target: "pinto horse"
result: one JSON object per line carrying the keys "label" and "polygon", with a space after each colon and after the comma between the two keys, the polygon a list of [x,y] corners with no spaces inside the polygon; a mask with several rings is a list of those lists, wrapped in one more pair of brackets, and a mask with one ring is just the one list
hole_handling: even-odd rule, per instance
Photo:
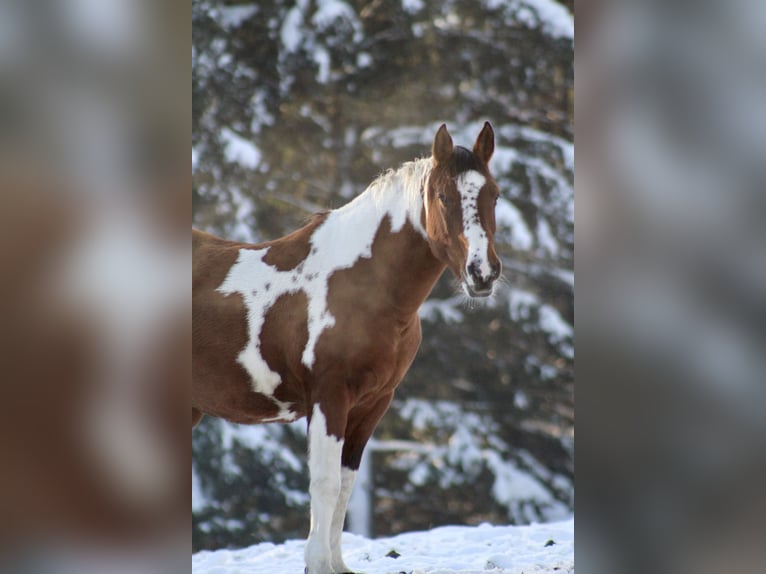
{"label": "pinto horse", "polygon": [[237,423],[286,422],[308,417],[311,523],[305,553],[307,574],[330,574],[350,572],[342,559],[340,541],[348,502],[365,445],[390,404],[393,394],[412,362],[422,339],[418,310],[447,266],[461,282],[467,296],[485,297],[491,294],[502,267],[494,248],[495,204],[500,191],[487,166],[494,151],[494,132],[487,121],[470,150],[455,145],[444,124],[435,135],[431,158],[418,159],[377,178],[366,191],[342,208],[315,216],[306,226],[280,239],[255,245],[228,241],[193,229],[193,367],[192,426],[206,413]]}

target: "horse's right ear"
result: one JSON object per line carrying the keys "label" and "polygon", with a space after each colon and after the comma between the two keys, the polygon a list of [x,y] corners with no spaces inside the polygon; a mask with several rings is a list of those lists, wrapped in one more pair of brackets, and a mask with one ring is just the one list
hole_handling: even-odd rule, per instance
{"label": "horse's right ear", "polygon": [[452,139],[447,130],[446,124],[442,124],[436,134],[432,147],[432,154],[435,164],[445,163],[449,161],[452,157],[454,149]]}
{"label": "horse's right ear", "polygon": [[474,153],[478,155],[485,164],[488,164],[494,151],[494,132],[490,123],[485,121],[483,128],[477,138],[473,148]]}

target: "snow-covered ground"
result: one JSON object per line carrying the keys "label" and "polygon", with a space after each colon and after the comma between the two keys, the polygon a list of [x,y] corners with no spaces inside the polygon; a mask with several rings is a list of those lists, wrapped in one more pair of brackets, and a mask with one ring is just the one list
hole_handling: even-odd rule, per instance
{"label": "snow-covered ground", "polygon": [[[511,574],[574,573],[574,519],[563,522],[522,526],[493,526],[485,524],[476,527],[460,526],[444,526],[429,531],[407,533],[389,538],[371,539],[347,533],[343,535],[344,558],[348,566],[366,574]],[[304,541],[291,540],[283,544],[262,543],[240,550],[203,551],[192,556],[192,574],[300,574],[304,568],[303,557]]]}

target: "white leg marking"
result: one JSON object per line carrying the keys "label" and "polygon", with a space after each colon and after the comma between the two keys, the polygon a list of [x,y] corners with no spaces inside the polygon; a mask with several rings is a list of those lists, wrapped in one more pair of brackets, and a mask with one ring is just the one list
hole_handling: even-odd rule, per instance
{"label": "white leg marking", "polygon": [[341,478],[341,457],[343,441],[328,435],[325,417],[318,405],[315,404],[309,430],[309,455],[311,514],[311,523],[309,536],[305,548],[305,560],[309,574],[334,574],[334,569],[331,548],[331,535],[334,515],[342,489]]}
{"label": "white leg marking", "polygon": [[352,493],[357,474],[357,472],[344,467],[341,471],[341,489],[337,504],[333,516],[331,534],[331,542],[332,564],[336,572],[351,572],[351,569],[346,566],[342,558],[341,543],[341,539],[348,503]]}

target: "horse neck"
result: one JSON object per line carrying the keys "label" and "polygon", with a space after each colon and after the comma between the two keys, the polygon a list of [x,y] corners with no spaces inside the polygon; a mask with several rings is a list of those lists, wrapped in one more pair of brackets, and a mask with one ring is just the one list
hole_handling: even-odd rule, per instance
{"label": "horse neck", "polygon": [[349,204],[330,214],[326,226],[328,230],[335,229],[339,232],[337,246],[342,249],[355,244],[359,256],[370,260],[370,264],[361,266],[359,272],[370,274],[368,278],[380,293],[401,313],[408,315],[415,313],[432,289],[445,267],[433,255],[428,244],[423,224],[423,190],[431,168],[431,159],[421,159],[404,165],[399,170],[385,174],[372,183],[366,191]]}
{"label": "horse neck", "polygon": [[434,256],[425,238],[409,223],[397,232],[392,232],[386,219],[379,230],[373,255],[373,260],[377,267],[376,279],[380,290],[384,291],[397,311],[406,317],[414,314],[429,295],[446,266]]}

